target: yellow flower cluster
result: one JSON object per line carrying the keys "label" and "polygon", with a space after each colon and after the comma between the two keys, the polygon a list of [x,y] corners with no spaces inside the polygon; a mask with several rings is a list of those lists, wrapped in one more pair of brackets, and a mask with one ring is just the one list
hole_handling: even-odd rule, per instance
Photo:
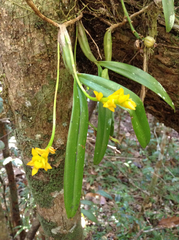
{"label": "yellow flower cluster", "polygon": [[133,100],[128,97],[130,97],[129,93],[128,95],[124,95],[124,90],[121,88],[106,98],[103,98],[103,94],[100,92],[94,91],[94,93],[96,97],[97,100],[102,102],[103,103],[103,107],[107,108],[113,112],[115,111],[116,105],[120,105],[120,106],[133,110],[137,109],[136,108],[136,104]]}
{"label": "yellow flower cluster", "polygon": [[32,148],[32,154],[33,156],[31,161],[26,164],[33,167],[32,174],[32,176],[36,174],[40,168],[46,169],[44,170],[47,171],[48,169],[52,169],[52,168],[48,162],[48,157],[49,153],[54,154],[55,154],[55,149],[52,147],[50,147],[46,149],[34,148],[36,149]]}

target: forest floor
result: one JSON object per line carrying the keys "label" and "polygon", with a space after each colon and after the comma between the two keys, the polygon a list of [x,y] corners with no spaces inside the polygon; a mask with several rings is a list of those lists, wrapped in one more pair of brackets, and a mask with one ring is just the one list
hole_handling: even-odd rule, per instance
{"label": "forest floor", "polygon": [[[95,134],[93,129],[89,129],[89,133],[86,148],[86,156],[83,185],[83,196],[81,201],[82,217],[82,225],[84,229],[85,240],[125,240],[130,239],[135,240],[139,239],[172,240],[179,239],[179,158],[179,134],[173,130],[160,123],[151,115],[147,114],[151,130],[151,140],[149,144],[145,149],[141,148],[134,133],[128,113],[118,109],[115,113],[114,137],[119,140],[118,145],[110,140],[105,156],[99,165],[93,165],[93,156],[95,141]],[[6,161],[12,161],[20,198],[20,210],[23,217],[23,225],[18,230],[24,229],[28,230],[34,215],[34,203],[33,198],[29,191],[22,166],[21,160],[18,157],[15,138],[11,138],[10,143],[12,158]],[[1,177],[8,186],[5,170],[2,166],[0,170]],[[95,111],[91,119],[91,123],[97,127],[97,111]],[[6,186],[6,202],[9,203],[8,193],[8,189]],[[0,197],[3,196],[3,187],[0,187]],[[161,153],[161,148],[164,148],[164,157]],[[37,240],[42,239],[37,236]]]}
{"label": "forest floor", "polygon": [[[104,158],[99,165],[93,165],[93,156],[94,146],[91,139],[95,138],[93,133],[88,137],[87,146],[86,162],[84,175],[82,208],[94,214],[98,221],[97,223],[90,221],[87,217],[83,220],[85,236],[85,240],[105,240],[109,239],[113,240],[141,239],[170,240],[179,239],[179,207],[178,209],[179,201],[179,133],[158,123],[156,118],[149,114],[147,115],[151,130],[151,140],[148,146],[144,149],[140,147],[133,130],[130,118],[127,113],[119,110],[115,115],[115,137],[121,142],[117,145],[110,141],[109,145]],[[91,121],[96,127],[96,117],[94,113]],[[161,148],[164,148],[164,157],[161,153]],[[115,152],[119,150],[120,154]]]}

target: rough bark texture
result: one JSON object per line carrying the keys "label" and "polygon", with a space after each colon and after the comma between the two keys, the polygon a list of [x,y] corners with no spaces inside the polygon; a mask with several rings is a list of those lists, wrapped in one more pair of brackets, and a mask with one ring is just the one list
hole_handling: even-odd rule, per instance
{"label": "rough bark texture", "polygon": [[[72,103],[72,91],[73,81],[62,62],[60,72],[60,84],[57,103],[57,123],[55,140],[53,145],[57,150],[55,156],[49,158],[49,162],[53,168],[47,172],[40,170],[33,178],[31,175],[31,168],[25,165],[31,160],[31,149],[35,147],[45,148],[50,140],[52,125],[52,116],[53,102],[56,79],[56,63],[57,35],[58,29],[42,21],[28,6],[25,1],[18,1],[17,5],[9,1],[1,0],[0,5],[1,12],[0,23],[0,64],[1,74],[4,74],[3,80],[4,84],[3,92],[4,104],[7,115],[11,120],[14,127],[19,149],[22,151],[22,159],[24,163],[24,169],[36,203],[40,222],[46,235],[51,239],[82,239],[82,230],[80,222],[80,210],[72,220],[67,219],[64,207],[63,194],[63,175],[65,148],[71,111]],[[44,1],[40,0],[34,2],[43,14],[57,21],[65,20],[65,16],[73,6],[74,1],[56,1],[50,0]],[[71,27],[71,36],[73,37],[74,29]],[[65,8],[64,12],[60,11]]]}
{"label": "rough bark texture", "polygon": [[3,210],[1,204],[0,205],[0,232],[1,240],[10,240],[10,237],[8,232],[7,229],[6,221],[4,215]]}
{"label": "rough bark texture", "polygon": [[[133,25],[137,32],[144,36],[144,37],[149,35],[155,37],[158,46],[152,51],[149,61],[148,72],[158,80],[164,87],[174,103],[175,104],[176,112],[159,97],[154,93],[149,90],[147,93],[145,100],[145,104],[146,110],[158,118],[160,122],[162,122],[179,132],[179,86],[178,82],[179,70],[179,40],[178,36],[179,30],[179,25],[178,20],[170,33],[166,33],[164,19],[161,4],[156,5],[152,0],[145,1],[143,0],[138,1],[130,0],[126,0],[125,4],[130,15],[134,14],[146,6],[153,2],[152,6],[145,12],[133,18]],[[106,29],[112,24],[121,22],[124,16],[120,1],[113,0],[95,1],[84,0],[83,2],[89,6],[84,12],[84,16],[82,20],[85,27],[98,46],[104,61],[103,39]],[[143,53],[138,51],[134,46],[136,38],[131,31],[128,22],[122,26],[115,28],[112,35],[113,39],[113,56],[112,60],[131,64],[142,69],[143,67]],[[137,83],[116,74],[110,72],[110,79],[117,82],[133,91],[139,95],[141,86]],[[97,69],[91,62],[90,64],[79,48],[77,58],[79,63],[80,71],[97,74]],[[95,56],[100,60],[96,47],[89,36],[90,45]],[[176,14],[176,21],[179,14],[179,10]]]}

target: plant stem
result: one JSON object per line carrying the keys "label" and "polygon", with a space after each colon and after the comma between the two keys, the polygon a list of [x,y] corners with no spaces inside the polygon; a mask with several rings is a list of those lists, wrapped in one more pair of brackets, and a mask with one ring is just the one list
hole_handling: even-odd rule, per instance
{"label": "plant stem", "polygon": [[123,0],[121,0],[122,7],[124,12],[124,14],[128,21],[132,32],[135,36],[137,39],[141,39],[140,35],[137,33],[132,24],[132,22],[130,18],[126,8]]}
{"label": "plant stem", "polygon": [[56,105],[57,95],[59,84],[59,80],[60,64],[60,45],[58,41],[57,42],[57,77],[55,91],[54,99],[53,112],[53,124],[51,137],[47,147],[48,149],[51,145],[52,146],[55,134],[56,122]]}

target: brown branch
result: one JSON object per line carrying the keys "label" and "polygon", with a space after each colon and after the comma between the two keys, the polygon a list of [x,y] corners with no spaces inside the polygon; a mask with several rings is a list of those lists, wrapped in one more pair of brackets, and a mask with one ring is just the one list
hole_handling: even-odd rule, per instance
{"label": "brown branch", "polygon": [[[143,59],[143,71],[148,72],[148,50],[145,46],[144,50]],[[144,103],[145,95],[146,97],[146,92],[147,92],[145,87],[143,84],[141,87],[140,97],[142,102]]]}
{"label": "brown branch", "polygon": [[[18,203],[18,199],[16,183],[13,170],[12,163],[11,161],[5,165],[5,168],[7,173],[9,185],[11,202],[11,206],[12,218],[14,227],[21,225],[22,225],[22,222],[20,216],[19,208]],[[3,157],[6,158],[10,156],[9,152],[8,139],[8,134],[5,123],[0,121],[0,137],[4,136],[1,138],[5,145],[5,147],[3,150]],[[20,234],[20,239],[23,240],[25,236],[25,231],[23,230]]]}
{"label": "brown branch", "polygon": [[35,5],[32,0],[26,0],[27,3],[32,9],[35,13],[37,15],[42,19],[47,22],[55,26],[55,27],[59,27],[59,24],[48,18],[41,13]]}
{"label": "brown branch", "polygon": [[63,24],[67,27],[73,24],[77,21],[78,21],[83,17],[83,13],[82,12],[79,16],[71,20],[64,22]]}
{"label": "brown branch", "polygon": [[[32,0],[26,0],[27,4],[30,6],[37,16],[38,16],[45,21],[53,25],[54,26],[59,28],[61,24],[59,24],[48,18],[41,13],[35,5]],[[67,21],[64,23],[63,23],[67,28],[70,25],[74,24],[74,23],[82,18],[83,14],[81,13],[77,18]]]}
{"label": "brown branch", "polygon": [[35,219],[32,223],[32,225],[29,231],[27,232],[25,240],[33,240],[36,234],[36,233],[38,230],[40,226],[40,223],[38,219]]}
{"label": "brown branch", "polygon": [[[110,28],[112,32],[115,28],[120,27],[126,23],[127,22],[127,18],[125,17],[124,17],[122,22],[114,24],[109,27],[109,30]],[[139,15],[145,11],[151,6],[153,5],[151,4],[155,4],[153,2],[148,5],[144,7],[144,8],[137,12],[131,15],[130,18],[131,19],[137,16],[138,15]]]}
{"label": "brown branch", "polygon": [[137,16],[138,15],[139,15],[145,11],[151,6],[154,4],[153,2],[148,5],[144,7],[144,8],[137,12],[131,15],[130,18],[131,19]]}

